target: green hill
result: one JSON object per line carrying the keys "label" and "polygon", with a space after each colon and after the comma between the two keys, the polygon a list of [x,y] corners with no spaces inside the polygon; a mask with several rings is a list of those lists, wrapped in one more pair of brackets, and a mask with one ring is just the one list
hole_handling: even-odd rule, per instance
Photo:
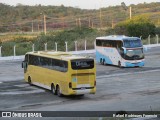
{"label": "green hill", "polygon": [[[44,6],[40,5],[32,6],[28,6],[19,4],[16,6],[12,6],[1,3],[0,4],[0,32],[39,32],[43,31],[44,23],[44,16],[45,14],[46,18],[47,31],[52,30],[70,29],[76,26],[82,26],[80,27],[86,26],[96,28],[100,28],[100,24],[101,22],[101,27],[105,28],[105,29],[113,26],[117,23],[121,21],[125,20],[129,18],[129,8],[125,9],[121,6],[112,6],[104,8],[101,8],[101,13],[100,15],[100,10],[94,10],[96,9],[91,10],[75,8],[71,7],[66,7],[62,5],[60,6]],[[157,3],[148,3],[150,4],[145,3],[136,5],[131,4],[132,10],[132,14],[133,16],[146,14],[150,16],[151,20],[158,26],[160,26],[160,2],[155,2]],[[101,15],[101,19],[100,21],[100,17]]]}

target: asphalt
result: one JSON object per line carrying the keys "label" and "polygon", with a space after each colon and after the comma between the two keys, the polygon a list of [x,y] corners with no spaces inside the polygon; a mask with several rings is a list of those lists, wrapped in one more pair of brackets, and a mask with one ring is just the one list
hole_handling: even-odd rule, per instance
{"label": "asphalt", "polygon": [[160,67],[160,61],[159,63],[160,57],[160,47],[156,47],[148,50],[145,54],[146,63],[144,67],[136,68],[119,68],[115,66],[109,65],[101,65],[97,64],[97,92],[93,95],[87,94],[84,96],[64,96],[61,98],[51,94],[51,92],[42,88],[35,86],[31,86],[26,83],[23,79],[23,70],[21,67],[21,61],[0,61],[0,110],[21,110],[44,111],[121,111],[119,110],[128,111],[160,111]]}

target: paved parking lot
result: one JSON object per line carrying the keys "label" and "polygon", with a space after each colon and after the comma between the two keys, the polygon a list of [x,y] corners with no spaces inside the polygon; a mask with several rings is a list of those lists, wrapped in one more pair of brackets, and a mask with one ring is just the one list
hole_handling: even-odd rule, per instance
{"label": "paved parking lot", "polygon": [[43,111],[47,110],[52,111],[117,111],[121,110],[130,111],[160,111],[160,61],[159,63],[160,57],[160,51],[159,53],[160,48],[154,48],[149,50],[146,54],[146,63],[145,67],[139,68],[119,68],[115,66],[105,65],[105,66],[97,64],[97,91],[95,95],[90,95],[88,94],[83,97],[79,96],[65,96],[60,98],[51,94],[50,91],[35,86],[31,86],[26,83],[23,79],[23,70],[21,67],[21,61],[0,61],[0,110],[34,110]]}

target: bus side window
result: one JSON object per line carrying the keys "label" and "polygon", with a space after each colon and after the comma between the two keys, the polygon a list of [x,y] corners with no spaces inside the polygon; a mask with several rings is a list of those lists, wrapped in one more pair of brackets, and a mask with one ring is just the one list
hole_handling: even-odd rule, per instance
{"label": "bus side window", "polygon": [[52,69],[55,70],[63,72],[66,72],[68,67],[68,65],[66,61],[64,61],[52,59]]}
{"label": "bus side window", "polygon": [[49,58],[41,57],[40,60],[40,65],[43,67],[47,68],[51,68],[51,59]]}
{"label": "bus side window", "polygon": [[33,65],[33,55],[29,55],[29,65]]}
{"label": "bus side window", "polygon": [[66,61],[61,61],[61,68],[63,72],[66,72],[68,67],[68,65]]}
{"label": "bus side window", "polygon": [[102,46],[102,41],[100,40],[96,40],[96,46]]}

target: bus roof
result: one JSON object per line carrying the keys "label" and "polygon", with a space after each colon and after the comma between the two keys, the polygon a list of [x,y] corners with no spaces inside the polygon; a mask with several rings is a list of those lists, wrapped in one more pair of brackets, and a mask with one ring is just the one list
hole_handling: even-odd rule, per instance
{"label": "bus roof", "polygon": [[137,37],[131,37],[123,35],[109,35],[111,36],[106,36],[98,37],[95,39],[106,40],[122,40],[120,41],[127,40],[132,40],[130,39],[135,40],[140,39]]}
{"label": "bus roof", "polygon": [[54,51],[36,51],[34,52],[29,52],[25,54],[28,54],[38,56],[44,57],[51,58],[59,59],[69,61],[67,60],[78,59],[83,59],[87,58],[83,56],[74,55],[68,52]]}

